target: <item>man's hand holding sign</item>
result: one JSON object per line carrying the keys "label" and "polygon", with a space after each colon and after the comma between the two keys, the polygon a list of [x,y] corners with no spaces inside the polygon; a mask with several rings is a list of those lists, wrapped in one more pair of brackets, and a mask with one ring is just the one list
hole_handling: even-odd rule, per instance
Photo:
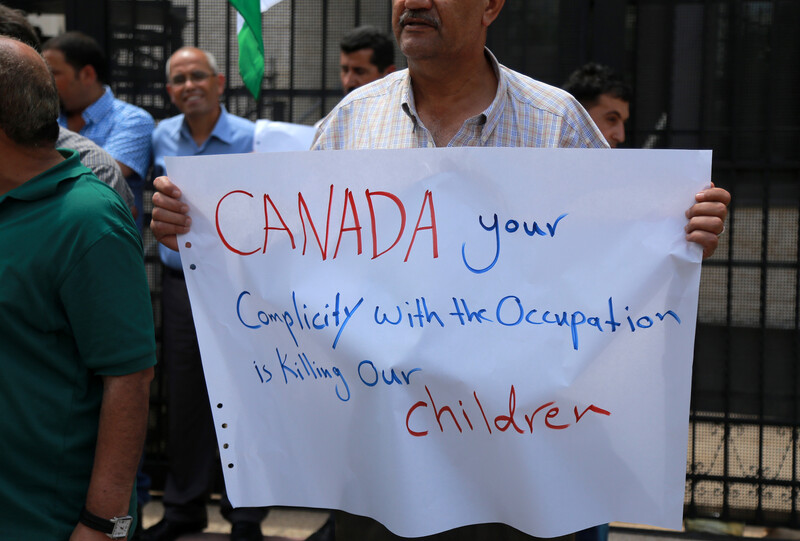
{"label": "man's hand holding sign", "polygon": [[502,522],[537,536],[556,536],[612,519],[679,528],[682,512],[690,380],[701,250],[686,241],[684,210],[708,182],[711,153],[696,151],[614,151],[507,149],[424,150],[246,155],[170,160],[167,168],[183,194],[174,211],[190,210],[193,222],[180,244],[211,398],[229,497],[236,506],[290,505],[341,509],[375,518],[401,536],[421,536],[473,523]]}

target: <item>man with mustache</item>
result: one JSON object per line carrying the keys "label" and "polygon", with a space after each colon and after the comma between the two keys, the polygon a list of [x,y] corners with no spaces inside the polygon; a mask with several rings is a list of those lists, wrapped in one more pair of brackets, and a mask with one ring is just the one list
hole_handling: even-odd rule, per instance
{"label": "man with mustache", "polygon": [[[374,83],[355,90],[346,96],[321,123],[312,149],[373,149],[472,146],[608,148],[605,140],[586,111],[569,94],[502,67],[485,47],[487,29],[500,13],[505,0],[393,0],[393,27],[396,39],[408,62],[408,69],[393,73]],[[725,189],[712,187],[696,195],[696,202],[688,211],[687,240],[701,244],[705,258],[715,252],[726,216],[730,195]],[[160,242],[177,247],[176,234],[188,233],[191,221],[186,214],[188,207],[179,201],[181,191],[164,176],[155,181],[152,229]],[[429,540],[480,540],[531,539],[526,535],[503,524],[485,524],[459,528],[420,539]],[[336,537],[343,540],[399,539],[374,520],[337,512]]]}
{"label": "man with mustache", "polygon": [[[408,61],[408,69],[390,74],[373,84],[356,90],[347,95],[322,122],[313,145],[313,149],[413,148],[441,146],[508,146],[608,148],[602,136],[584,109],[567,93],[519,74],[500,65],[485,47],[487,29],[500,13],[505,0],[393,0],[393,27],[396,39]],[[687,212],[687,240],[701,244],[705,258],[714,253],[726,217],[730,194],[722,188],[712,187],[696,195],[696,202]],[[188,233],[191,221],[187,206],[179,201],[181,191],[164,176],[155,180],[154,207],[151,227],[159,242],[177,250],[176,234]],[[375,119],[364,123],[363,118]]]}

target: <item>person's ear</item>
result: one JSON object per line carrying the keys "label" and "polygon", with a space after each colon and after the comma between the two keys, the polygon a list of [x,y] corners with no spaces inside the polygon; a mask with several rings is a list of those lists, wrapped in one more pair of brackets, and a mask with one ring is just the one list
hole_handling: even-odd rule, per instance
{"label": "person's ear", "polygon": [[166,86],[166,90],[169,96],[171,103],[175,104],[175,99],[174,94],[175,90],[173,86],[169,83],[167,83]]}
{"label": "person's ear", "polygon": [[486,5],[483,16],[482,22],[485,27],[491,25],[498,16],[506,0],[486,0]]}
{"label": "person's ear", "polygon": [[95,68],[91,65],[86,65],[81,68],[78,72],[78,78],[81,83],[85,84],[89,84],[97,82],[97,74]]}

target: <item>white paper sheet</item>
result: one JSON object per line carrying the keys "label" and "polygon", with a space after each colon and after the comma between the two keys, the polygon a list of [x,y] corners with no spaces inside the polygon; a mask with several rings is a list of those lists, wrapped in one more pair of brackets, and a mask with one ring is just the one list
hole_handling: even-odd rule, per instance
{"label": "white paper sheet", "polygon": [[676,151],[460,148],[381,151],[340,151],[167,158],[167,168],[191,209],[192,231],[179,240],[214,415],[229,498],[237,506],[285,505],[341,509],[375,518],[401,536],[421,536],[471,523],[502,522],[539,537],[557,536],[611,520],[681,528],[692,357],[702,250],[684,240],[685,212],[710,179],[710,151]]}

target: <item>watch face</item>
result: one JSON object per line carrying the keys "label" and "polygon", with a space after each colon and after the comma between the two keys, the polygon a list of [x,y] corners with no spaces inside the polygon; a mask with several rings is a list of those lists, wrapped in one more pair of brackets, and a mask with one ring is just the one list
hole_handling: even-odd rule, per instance
{"label": "watch face", "polygon": [[120,517],[112,519],[112,522],[114,522],[114,527],[112,532],[110,535],[111,539],[126,539],[130,526],[132,522],[132,517],[127,516],[125,517]]}

